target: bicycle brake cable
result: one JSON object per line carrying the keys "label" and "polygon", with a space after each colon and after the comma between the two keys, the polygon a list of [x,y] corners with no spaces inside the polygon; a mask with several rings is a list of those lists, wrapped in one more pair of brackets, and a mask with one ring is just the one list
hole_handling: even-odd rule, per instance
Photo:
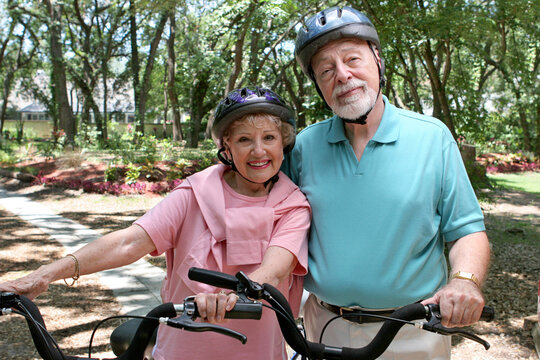
{"label": "bicycle brake cable", "polygon": [[92,345],[95,334],[98,328],[105,322],[113,319],[126,318],[131,319],[129,318],[148,319],[159,321],[159,320],[160,319],[151,317],[134,315],[118,315],[114,316],[111,316],[104,319],[103,319],[97,323],[92,332],[89,342],[88,353],[88,357],[91,358]]}
{"label": "bicycle brake cable", "polygon": [[[65,355],[64,355],[55,339],[41,323],[34,319],[30,312],[24,305],[20,300],[16,300],[17,306],[21,308],[24,312],[14,311],[14,313],[21,315],[32,322],[37,328],[44,342],[47,343],[47,337],[51,341],[63,360],[66,360]],[[48,356],[52,359],[54,359],[49,346],[45,346],[46,351]]]}

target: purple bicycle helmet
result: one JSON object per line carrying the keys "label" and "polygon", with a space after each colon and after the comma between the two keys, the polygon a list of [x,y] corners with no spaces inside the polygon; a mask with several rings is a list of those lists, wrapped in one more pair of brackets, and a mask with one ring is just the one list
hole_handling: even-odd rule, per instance
{"label": "purple bicycle helmet", "polygon": [[[212,127],[212,133],[215,139],[221,139],[225,131],[231,123],[245,115],[257,113],[265,113],[277,116],[282,121],[291,125],[296,129],[296,124],[293,111],[282,98],[272,90],[256,86],[257,87],[246,87],[231,91],[218,105],[215,111],[214,121]],[[294,137],[291,144],[286,144],[284,148],[285,153],[291,151],[294,145]]]}

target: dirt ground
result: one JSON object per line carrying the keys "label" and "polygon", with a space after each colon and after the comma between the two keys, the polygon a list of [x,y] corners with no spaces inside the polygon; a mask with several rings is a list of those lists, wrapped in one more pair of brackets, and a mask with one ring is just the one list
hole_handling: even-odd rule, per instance
{"label": "dirt ground", "polygon": [[[495,202],[482,204],[485,211],[488,234],[502,233],[509,241],[494,243],[493,248],[491,271],[484,290],[487,302],[496,308],[496,320],[490,323],[479,323],[472,327],[472,331],[491,343],[491,349],[486,351],[478,343],[454,337],[452,355],[453,360],[478,359],[538,359],[529,330],[523,330],[523,319],[527,316],[536,314],[538,283],[540,271],[540,244],[524,245],[515,240],[524,235],[524,231],[532,231],[540,235],[540,201],[538,196],[517,192],[509,193],[498,194]],[[85,354],[91,329],[97,321],[118,312],[119,308],[110,291],[99,284],[94,276],[85,276],[76,287],[67,287],[62,281],[52,284],[49,292],[40,296],[37,302],[52,333],[59,341],[60,346],[70,354]],[[27,196],[49,207],[59,214],[79,222],[103,233],[125,227],[160,200],[159,196],[132,196],[120,198],[40,186],[29,186],[12,179],[0,178],[0,183],[3,187]],[[0,208],[0,282],[22,275],[44,263],[63,256],[65,252],[60,245],[32,226]],[[13,317],[0,317],[0,359],[37,359],[30,342],[24,321]],[[116,324],[114,322],[107,325],[94,342],[95,346],[93,353],[110,354],[107,347],[108,335]],[[510,218],[516,223],[515,227],[501,227],[501,218]],[[154,263],[163,267],[163,259],[157,258]],[[523,230],[520,225],[527,222],[528,228]]]}

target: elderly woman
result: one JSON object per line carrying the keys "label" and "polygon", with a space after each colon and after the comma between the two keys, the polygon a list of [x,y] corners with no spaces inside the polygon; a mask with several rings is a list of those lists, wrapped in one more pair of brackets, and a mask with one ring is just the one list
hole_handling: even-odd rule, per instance
{"label": "elderly woman", "polygon": [[[284,153],[293,148],[295,137],[295,124],[292,111],[280,97],[270,90],[256,87],[233,90],[217,107],[212,131],[219,148],[218,156],[224,164],[215,165],[189,177],[162,201],[128,228],[113,232],[84,246],[73,254],[42,267],[25,277],[0,285],[0,290],[16,292],[32,298],[47,290],[49,284],[56,280],[88,274],[129,264],[148,254],[155,255],[166,254],[167,271],[161,292],[163,302],[181,303],[186,296],[197,294],[196,299],[201,315],[211,322],[222,322],[225,312],[234,306],[237,298],[210,286],[189,280],[187,274],[190,267],[194,266],[233,274],[242,270],[256,282],[273,284],[288,298],[294,310],[299,308],[302,290],[301,276],[307,273],[307,233],[310,221],[310,209],[306,199],[296,186],[280,171]],[[226,326],[246,334],[249,340],[245,345],[217,333],[191,333],[163,326],[159,330],[153,358],[162,360],[187,359],[263,359],[274,360],[286,358],[285,345],[273,313],[265,311],[261,320],[229,320]]]}

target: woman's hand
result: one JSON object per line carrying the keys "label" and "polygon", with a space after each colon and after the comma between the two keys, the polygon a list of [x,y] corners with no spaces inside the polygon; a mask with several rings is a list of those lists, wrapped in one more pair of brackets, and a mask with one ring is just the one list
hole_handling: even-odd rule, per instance
{"label": "woman's hand", "polygon": [[0,291],[5,292],[10,292],[25,296],[32,300],[43,292],[47,291],[49,286],[50,282],[45,276],[42,276],[39,268],[37,271],[23,277],[19,278],[15,280],[5,282],[0,284]]}
{"label": "woman's hand", "polygon": [[238,296],[234,293],[226,294],[223,290],[218,293],[200,293],[196,295],[195,299],[200,316],[203,321],[211,323],[222,323],[226,322],[225,317],[225,312],[232,310],[236,303]]}

